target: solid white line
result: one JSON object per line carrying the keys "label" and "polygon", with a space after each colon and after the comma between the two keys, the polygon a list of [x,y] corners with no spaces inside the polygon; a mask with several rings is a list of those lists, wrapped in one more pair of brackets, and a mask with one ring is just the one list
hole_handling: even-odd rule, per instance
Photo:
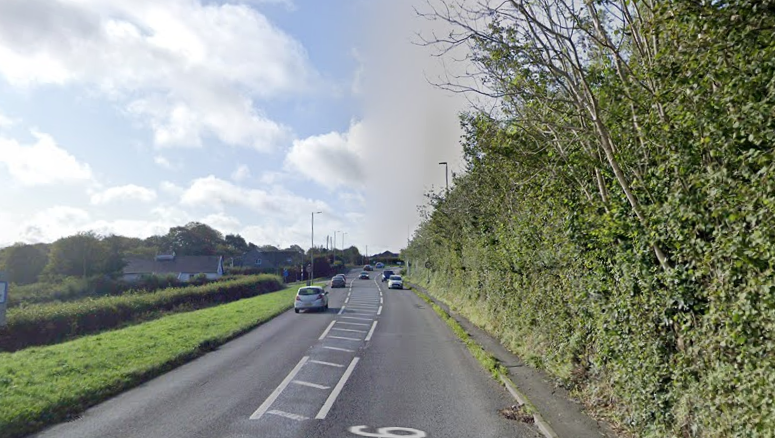
{"label": "solid white line", "polygon": [[369,324],[361,323],[357,323],[342,321],[337,321],[337,324],[358,325],[356,326],[369,326]]}
{"label": "solid white line", "polygon": [[378,310],[377,313],[378,316],[381,315],[382,310],[383,306],[381,305],[380,305]]}
{"label": "solid white line", "polygon": [[340,328],[333,328],[333,330],[337,330],[342,331],[352,332],[367,333],[367,331],[365,330],[350,329]]}
{"label": "solid white line", "polygon": [[374,332],[377,324],[377,321],[374,321],[371,328],[368,333],[365,339],[365,341],[369,341],[373,335]]}
{"label": "solid white line", "polygon": [[357,320],[368,321],[373,321],[373,318],[366,318],[347,316],[342,316],[341,318],[353,319]]}
{"label": "solid white line", "polygon": [[353,352],[353,350],[343,348],[327,346],[323,346],[323,348],[328,349],[340,351],[349,352]]}
{"label": "solid white line", "polygon": [[308,420],[309,418],[298,414],[288,413],[283,411],[277,410],[272,410],[267,412],[267,413],[291,419],[297,421],[301,421]]}
{"label": "solid white line", "polygon": [[322,407],[315,417],[315,419],[324,419],[330,410],[344,386],[346,382],[349,378],[360,358],[354,357],[346,370]]}
{"label": "solid white line", "polygon": [[356,338],[347,337],[335,336],[328,336],[328,339],[338,339],[356,341],[362,341],[362,339]]}
{"label": "solid white line", "polygon": [[316,360],[312,359],[314,360],[309,360],[310,363],[320,364],[321,365],[325,365],[329,366],[342,368],[344,365],[328,362]]}
{"label": "solid white line", "polygon": [[297,373],[298,373],[309,358],[308,356],[304,356],[299,362],[280,384],[264,402],[250,417],[251,420],[259,419],[268,410],[271,405],[294,378]]}
{"label": "solid white line", "polygon": [[319,338],[319,340],[320,340],[324,339],[331,329],[336,322],[336,320],[332,320],[331,322],[321,335]]}
{"label": "solid white line", "polygon": [[303,386],[306,386],[325,390],[331,388],[328,386],[326,386],[314,383],[298,380],[294,380],[292,383]]}

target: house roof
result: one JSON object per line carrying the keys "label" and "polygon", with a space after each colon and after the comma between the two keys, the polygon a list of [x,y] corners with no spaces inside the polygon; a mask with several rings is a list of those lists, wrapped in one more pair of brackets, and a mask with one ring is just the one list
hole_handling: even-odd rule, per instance
{"label": "house roof", "polygon": [[176,274],[181,273],[217,273],[220,266],[221,256],[177,256],[171,260],[162,260],[135,258],[126,258],[126,265],[123,270],[123,274],[163,274],[172,273]]}

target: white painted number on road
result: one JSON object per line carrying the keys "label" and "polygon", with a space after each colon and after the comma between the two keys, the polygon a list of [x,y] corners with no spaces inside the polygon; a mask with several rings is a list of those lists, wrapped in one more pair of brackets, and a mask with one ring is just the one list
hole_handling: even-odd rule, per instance
{"label": "white painted number on road", "polygon": [[366,437],[381,438],[422,438],[427,437],[426,433],[420,430],[410,428],[398,427],[387,427],[379,428],[374,432],[367,432],[368,426],[354,426],[349,429],[350,433],[357,435]]}

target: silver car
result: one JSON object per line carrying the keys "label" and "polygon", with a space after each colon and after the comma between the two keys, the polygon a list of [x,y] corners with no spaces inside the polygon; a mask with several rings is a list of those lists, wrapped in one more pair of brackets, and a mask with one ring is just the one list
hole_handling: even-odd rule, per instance
{"label": "silver car", "polygon": [[323,310],[328,310],[328,291],[325,291],[322,287],[316,286],[307,286],[299,289],[296,294],[294,307],[295,313],[299,313],[300,310],[314,309]]}

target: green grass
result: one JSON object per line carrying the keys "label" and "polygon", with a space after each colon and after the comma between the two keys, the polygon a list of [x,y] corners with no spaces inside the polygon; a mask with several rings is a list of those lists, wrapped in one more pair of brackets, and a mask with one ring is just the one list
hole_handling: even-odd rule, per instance
{"label": "green grass", "polygon": [[46,347],[35,347],[12,353],[0,353],[0,438],[20,437],[70,417],[93,405],[201,355],[291,308],[298,284],[284,290],[188,313],[171,315],[154,321]]}

